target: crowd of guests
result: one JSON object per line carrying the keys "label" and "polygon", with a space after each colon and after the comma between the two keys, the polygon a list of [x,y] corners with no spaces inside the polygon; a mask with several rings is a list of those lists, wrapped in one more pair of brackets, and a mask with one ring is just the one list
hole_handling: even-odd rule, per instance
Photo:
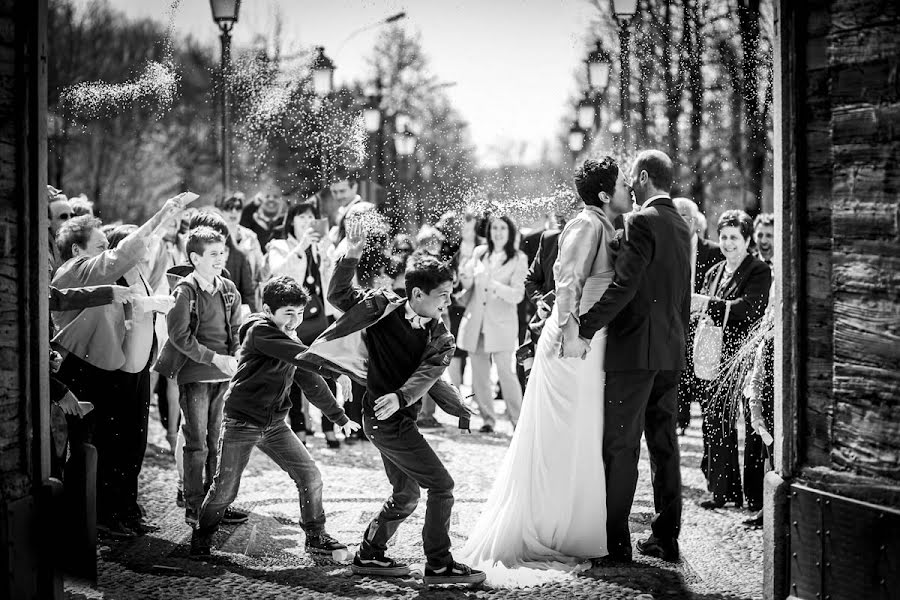
{"label": "crowd of guests", "polygon": [[[200,506],[214,478],[226,387],[236,372],[240,329],[251,314],[263,311],[265,282],[283,275],[302,284],[306,297],[297,339],[309,346],[341,313],[327,301],[327,291],[337,258],[346,252],[346,219],[378,211],[359,196],[357,182],[350,173],[339,173],[329,187],[338,212],[324,216],[318,198],[291,200],[277,193],[261,193],[249,199],[239,192],[199,208],[187,207],[187,196],[175,196],[144,224],[103,224],[86,198],[68,198],[59,190],[48,188],[49,212],[53,367],[52,398],[57,413],[55,475],[84,470],[86,446],[97,449],[97,527],[112,538],[137,536],[149,529],[138,501],[137,484],[146,445],[151,399],[155,397],[179,475],[175,501],[186,510],[186,522],[197,525]],[[452,383],[461,387],[468,366],[474,404],[482,419],[481,433],[492,434],[497,424],[496,400],[502,399],[507,419],[516,426],[535,342],[553,306],[557,238],[569,214],[551,214],[539,228],[523,232],[509,215],[450,211],[412,235],[392,232],[375,218],[355,273],[355,283],[406,295],[406,271],[418,257],[435,257],[448,264],[454,276],[452,304],[443,316],[457,343],[447,371]],[[771,214],[752,219],[742,211],[725,211],[717,221],[717,241],[707,239],[707,222],[691,199],[673,200],[692,233],[692,329],[702,317],[724,326],[723,364],[737,352],[767,310],[772,274],[774,223]],[[742,481],[734,416],[720,397],[724,382],[702,380],[693,375],[691,339],[680,389],[679,425],[683,434],[690,425],[690,402],[698,402],[702,408],[704,449],[702,467],[712,495],[702,506],[715,509],[729,502],[760,512],[767,450],[760,436],[748,432],[772,431],[771,339],[761,347],[743,411],[747,428]],[[345,377],[324,380],[351,422],[361,422],[364,386]],[[306,390],[294,382],[286,422],[302,444],[314,433]],[[339,439],[332,409],[322,411],[320,430],[330,448],[366,440],[363,430],[345,430]],[[418,418],[419,428],[439,428],[434,400],[426,394]],[[220,519],[228,524],[245,521],[248,515],[230,506],[222,506]]]}

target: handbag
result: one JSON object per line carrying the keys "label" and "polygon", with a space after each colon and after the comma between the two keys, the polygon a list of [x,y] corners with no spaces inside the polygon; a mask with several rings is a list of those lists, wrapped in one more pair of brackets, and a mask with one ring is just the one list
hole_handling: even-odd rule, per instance
{"label": "handbag", "polygon": [[[731,302],[726,300],[722,326],[716,326],[712,318],[707,314],[700,318],[697,324],[694,338],[693,353],[694,373],[697,378],[709,381],[714,379],[719,371],[722,355],[724,336],[724,330],[729,318]],[[712,289],[717,289],[721,274],[721,270]]]}

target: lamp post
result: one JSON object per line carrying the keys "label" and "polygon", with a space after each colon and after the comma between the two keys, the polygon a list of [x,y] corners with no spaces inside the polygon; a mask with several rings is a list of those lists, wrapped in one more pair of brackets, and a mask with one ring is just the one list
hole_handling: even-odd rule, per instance
{"label": "lamp post", "polygon": [[219,26],[221,46],[221,84],[220,103],[222,118],[221,128],[222,148],[222,181],[223,193],[227,196],[230,192],[231,170],[231,135],[230,108],[229,104],[231,84],[230,70],[231,62],[230,58],[231,36],[231,31],[238,18],[240,0],[210,0],[210,4],[214,22]]}
{"label": "lamp post", "polygon": [[629,55],[630,43],[630,34],[629,25],[635,14],[637,6],[637,0],[613,0],[615,16],[619,26],[620,48],[620,88],[621,114],[623,125],[623,144],[625,151],[630,146],[631,140],[630,97],[630,59]]}
{"label": "lamp post", "polygon": [[586,133],[579,125],[577,121],[572,123],[571,127],[568,134],[567,141],[569,149],[572,155],[573,165],[577,160],[578,154],[583,150],[585,142]]}
{"label": "lamp post", "polygon": [[611,63],[611,58],[609,53],[603,46],[602,42],[599,38],[596,42],[596,47],[589,54],[586,60],[587,74],[587,80],[590,89],[601,93],[605,91],[608,85]]}
{"label": "lamp post", "polygon": [[333,89],[333,78],[335,67],[333,61],[325,55],[323,46],[316,46],[316,53],[311,66],[313,81],[313,88],[316,95],[324,97],[330,94]]}
{"label": "lamp post", "polygon": [[374,162],[375,181],[380,185],[384,185],[383,169],[384,137],[382,124],[383,120],[383,116],[381,108],[381,104],[383,96],[383,90],[380,78],[376,82],[374,92],[368,95],[366,105],[363,111],[363,116],[366,128],[369,133],[375,135],[373,158]]}

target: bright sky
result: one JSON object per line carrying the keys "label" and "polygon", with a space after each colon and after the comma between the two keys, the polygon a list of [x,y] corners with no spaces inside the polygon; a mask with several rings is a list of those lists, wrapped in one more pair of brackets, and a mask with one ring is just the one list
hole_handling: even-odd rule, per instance
{"label": "bright sky", "polygon": [[[419,33],[434,74],[443,82],[456,82],[446,91],[469,127],[481,163],[489,167],[502,162],[534,162],[546,143],[556,152],[553,140],[562,118],[574,114],[566,99],[577,90],[574,75],[587,53],[585,40],[592,10],[585,0],[347,0],[243,0],[234,34],[236,44],[249,46],[258,35],[270,37],[276,11],[282,12],[286,47],[322,45],[336,64],[336,84],[362,78],[367,74],[366,59],[377,37],[377,27],[347,38],[352,32],[400,11],[406,11],[405,28]],[[176,19],[176,35],[188,35],[217,45],[218,30],[213,21],[207,0],[181,0]],[[172,0],[112,0],[112,5],[134,17],[151,17],[166,22]]]}

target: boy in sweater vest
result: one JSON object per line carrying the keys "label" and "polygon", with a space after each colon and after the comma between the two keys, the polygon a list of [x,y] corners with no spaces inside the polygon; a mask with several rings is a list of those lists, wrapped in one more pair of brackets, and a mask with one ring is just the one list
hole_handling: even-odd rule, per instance
{"label": "boy in sweater vest", "polygon": [[222,442],[219,448],[219,469],[203,503],[191,544],[191,555],[202,556],[211,554],[211,539],[221,521],[225,508],[236,498],[242,473],[248,462],[253,448],[258,447],[291,477],[299,490],[300,524],[306,534],[305,549],[310,554],[332,555],[347,548],[325,532],[325,516],[322,500],[322,478],[316,464],[303,444],[284,421],[291,407],[290,392],[292,382],[296,382],[311,403],[348,435],[361,426],[346,417],[321,375],[298,367],[300,355],[308,349],[297,338],[296,329],[302,321],[308,296],[297,281],[287,276],[278,276],[266,283],[263,290],[263,313],[252,314],[239,331],[241,346],[240,361],[225,396],[225,418]]}
{"label": "boy in sweater vest", "polygon": [[[236,372],[237,362],[234,355],[238,348],[241,297],[233,283],[221,275],[227,257],[224,236],[209,227],[198,227],[190,231],[186,246],[186,252],[194,270],[183,278],[174,288],[175,305],[167,317],[169,345],[183,356],[177,369],[177,382],[179,386],[179,400],[183,416],[182,431],[185,441],[184,453],[184,479],[185,521],[195,527],[200,507],[217,471],[216,453],[223,418],[224,396],[229,379]],[[227,523],[239,523],[248,520],[245,513],[230,508],[224,517]]]}

